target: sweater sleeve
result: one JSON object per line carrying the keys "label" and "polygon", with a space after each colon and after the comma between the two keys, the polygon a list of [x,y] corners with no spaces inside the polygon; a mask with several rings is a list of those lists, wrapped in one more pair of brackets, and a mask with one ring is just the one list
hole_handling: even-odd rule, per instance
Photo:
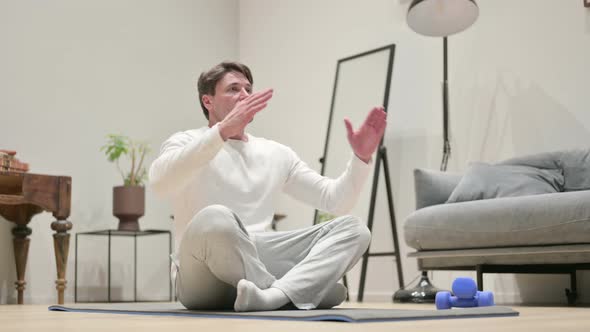
{"label": "sweater sleeve", "polygon": [[368,164],[359,159],[353,154],[344,172],[337,179],[332,179],[319,174],[300,159],[292,150],[292,156],[291,167],[284,187],[284,191],[291,196],[316,208],[333,214],[340,215],[346,214],[353,208],[357,201],[363,186],[370,172],[372,161]]}
{"label": "sweater sleeve", "polygon": [[204,132],[202,136],[196,138],[185,132],[176,133],[162,144],[159,155],[151,165],[149,173],[150,187],[160,196],[165,197],[181,189],[189,182],[188,179],[193,175],[196,170],[205,165],[214,158],[223,146],[224,142],[220,135],[217,124]]}

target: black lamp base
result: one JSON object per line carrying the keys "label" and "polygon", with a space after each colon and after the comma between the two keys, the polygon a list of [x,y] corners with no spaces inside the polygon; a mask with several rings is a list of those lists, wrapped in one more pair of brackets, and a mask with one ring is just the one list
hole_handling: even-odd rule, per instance
{"label": "black lamp base", "polygon": [[393,296],[393,302],[400,303],[434,303],[435,301],[436,293],[443,290],[437,288],[431,284],[428,278],[426,271],[422,271],[422,275],[418,285],[410,289],[401,289],[395,292]]}

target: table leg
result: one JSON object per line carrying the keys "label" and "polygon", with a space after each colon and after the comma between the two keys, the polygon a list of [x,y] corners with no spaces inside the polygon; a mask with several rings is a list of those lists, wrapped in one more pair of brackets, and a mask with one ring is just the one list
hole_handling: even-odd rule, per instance
{"label": "table leg", "polygon": [[53,235],[54,241],[54,246],[56,261],[57,273],[56,288],[58,292],[58,304],[64,304],[64,293],[67,282],[65,278],[66,273],[67,261],[69,250],[69,243],[70,235],[68,232],[72,227],[72,223],[66,220],[59,220],[52,222],[51,227],[55,232]]}
{"label": "table leg", "polygon": [[168,255],[169,261],[167,269],[167,273],[169,278],[169,293],[170,301],[174,301],[173,295],[173,291],[172,278],[170,268],[172,265],[172,247],[171,234],[172,233],[168,232],[168,239],[169,251]]}
{"label": "table leg", "polygon": [[137,302],[137,234],[134,234],[134,302]]}
{"label": "table leg", "polygon": [[19,304],[23,304],[24,292],[26,283],[25,278],[26,265],[27,261],[30,242],[30,238],[28,236],[32,234],[32,229],[26,226],[26,224],[19,224],[12,229],[14,250],[17,274],[17,280],[15,283],[18,294],[17,303]]}

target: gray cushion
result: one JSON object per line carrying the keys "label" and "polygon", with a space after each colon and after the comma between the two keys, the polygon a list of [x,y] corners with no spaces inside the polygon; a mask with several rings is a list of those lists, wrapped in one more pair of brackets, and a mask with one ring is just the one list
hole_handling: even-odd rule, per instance
{"label": "gray cushion", "polygon": [[498,164],[513,165],[521,165],[547,169],[551,169],[562,168],[565,180],[563,191],[590,190],[590,149],[576,149],[571,150],[543,153],[530,155],[513,158],[503,161]]}
{"label": "gray cushion", "polygon": [[472,163],[467,171],[447,201],[449,203],[504,197],[509,197],[553,193],[562,191],[564,183],[564,177],[561,169],[542,169],[534,167],[521,165],[492,165],[484,163]]}
{"label": "gray cushion", "polygon": [[590,190],[590,165],[570,166],[566,166],[564,164],[563,170],[565,179],[564,190],[565,191]]}
{"label": "gray cushion", "polygon": [[497,164],[504,165],[520,165],[534,167],[544,169],[554,169],[561,168],[562,166],[561,160],[564,153],[562,150],[557,152],[551,152],[528,155],[511,158],[500,162]]}
{"label": "gray cushion", "polygon": [[590,243],[590,191],[571,192],[512,197],[437,205],[418,210],[409,215],[404,226],[404,236],[408,245],[418,250],[472,248],[485,248],[507,246],[522,246],[579,243]]}
{"label": "gray cushion", "polygon": [[452,173],[433,170],[421,169],[415,169],[414,172],[415,192],[416,200],[416,209],[420,209],[428,206],[445,203],[451,194],[453,190],[461,180],[462,176],[461,174]]}

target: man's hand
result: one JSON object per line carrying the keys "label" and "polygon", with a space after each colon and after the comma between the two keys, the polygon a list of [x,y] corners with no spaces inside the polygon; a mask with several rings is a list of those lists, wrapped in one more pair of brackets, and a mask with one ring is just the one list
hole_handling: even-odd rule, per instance
{"label": "man's hand", "polygon": [[384,133],[386,125],[386,114],[383,107],[374,107],[369,113],[366,119],[359,129],[358,131],[354,131],[350,121],[347,117],[344,120],[347,131],[348,140],[356,156],[365,162],[368,163],[373,153],[378,146]]}
{"label": "man's hand", "polygon": [[220,122],[219,127],[220,134],[223,139],[226,140],[231,137],[242,135],[246,126],[252,121],[256,113],[260,111],[266,107],[273,94],[273,89],[267,89],[256,92],[236,103],[231,112]]}

